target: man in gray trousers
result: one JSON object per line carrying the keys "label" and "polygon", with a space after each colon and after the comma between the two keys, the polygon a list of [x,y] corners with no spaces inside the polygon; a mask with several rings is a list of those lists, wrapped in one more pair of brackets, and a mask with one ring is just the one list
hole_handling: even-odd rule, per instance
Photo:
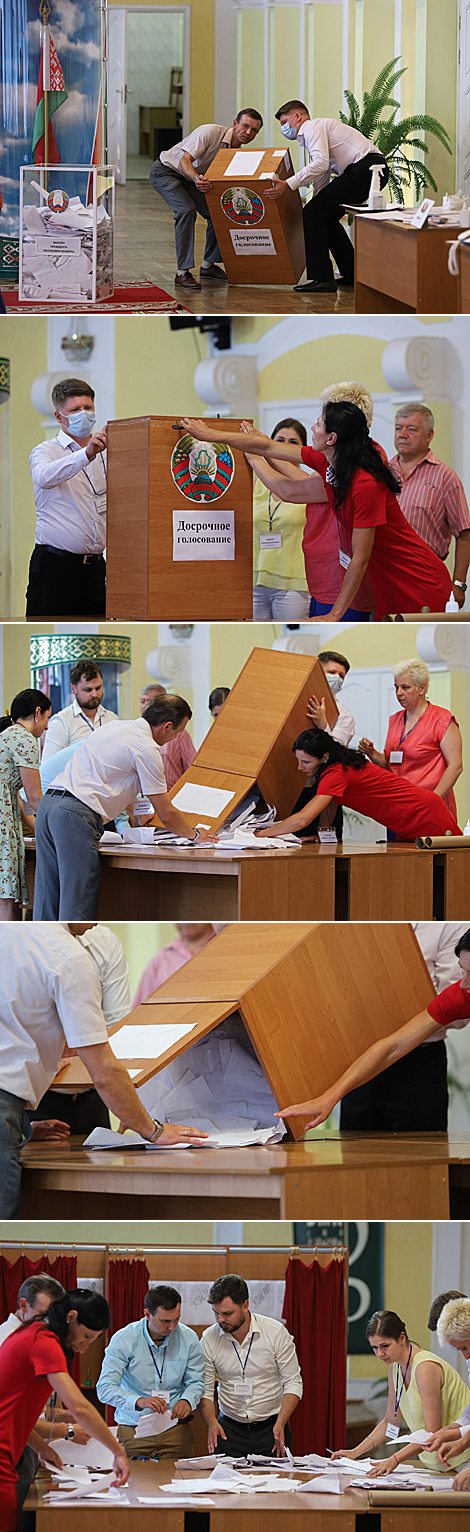
{"label": "man in gray trousers", "polygon": [[221,148],[239,149],[252,141],[263,126],[263,119],[256,109],[241,109],[229,129],[216,124],[205,124],[195,129],[179,143],[162,152],[154,163],[150,172],[150,182],[174,212],[177,265],[175,284],[196,291],[201,285],[192,274],[194,263],[194,233],[197,211],[207,220],[206,242],[203,260],[199,274],[202,281],[228,281],[225,272],[217,263],[222,260],[204,193],[212,188],[206,172]]}

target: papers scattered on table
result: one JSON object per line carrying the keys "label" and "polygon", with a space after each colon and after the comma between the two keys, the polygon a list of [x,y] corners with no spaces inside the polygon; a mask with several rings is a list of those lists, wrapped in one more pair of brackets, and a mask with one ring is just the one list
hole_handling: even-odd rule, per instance
{"label": "papers scattered on table", "polygon": [[151,1059],[161,1057],[174,1042],[179,1041],[193,1030],[196,1024],[174,1023],[165,1025],[125,1026],[109,1036],[110,1045],[115,1057],[122,1060],[131,1059]]}
{"label": "papers scattered on table", "polygon": [[239,151],[234,154],[229,164],[224,172],[224,176],[238,176],[245,177],[255,175],[264,155],[264,150],[259,152],[255,151]]}
{"label": "papers scattered on table", "polygon": [[[268,1493],[294,1491],[303,1486],[299,1479],[288,1479],[277,1473],[273,1474],[241,1472],[234,1467],[224,1458],[219,1458],[215,1467],[207,1479],[188,1479],[184,1481],[184,1490],[192,1495],[219,1493],[237,1494]],[[172,1498],[181,1493],[182,1480],[176,1479],[161,1488]]]}
{"label": "papers scattered on table", "polygon": [[162,1413],[153,1411],[143,1412],[139,1417],[135,1432],[135,1438],[141,1439],[150,1436],[157,1436],[169,1430],[174,1428],[177,1422],[172,1416],[170,1410],[166,1410]]}
{"label": "papers scattered on table", "polygon": [[[257,1129],[247,1126],[242,1130],[217,1130],[204,1121],[190,1122],[187,1125],[209,1133],[209,1138],[191,1142],[187,1140],[171,1145],[162,1144],[160,1148],[171,1152],[175,1149],[187,1149],[192,1147],[205,1148],[233,1148],[280,1142],[286,1131],[281,1118],[273,1128],[265,1128]],[[99,1150],[108,1149],[132,1149],[157,1150],[160,1146],[160,1140],[150,1143],[137,1133],[128,1130],[122,1135],[114,1130],[98,1127],[92,1131],[84,1142],[83,1148]]]}
{"label": "papers scattered on table", "polygon": [[301,1492],[323,1494],[334,1494],[338,1495],[342,1492],[342,1488],[339,1474],[332,1474],[315,1477],[305,1483],[301,1483],[299,1487]]}
{"label": "papers scattered on table", "polygon": [[[65,1465],[83,1466],[89,1469],[104,1469],[110,1471],[113,1465],[113,1454],[107,1447],[92,1436],[87,1444],[82,1445],[73,1440],[62,1439],[54,1440],[54,1449]],[[113,1430],[113,1434],[117,1436],[117,1426]]]}
{"label": "papers scattered on table", "polygon": [[137,1133],[128,1130],[122,1135],[113,1130],[102,1127],[96,1127],[84,1142],[83,1148],[99,1150],[127,1149],[128,1150],[143,1149],[156,1152],[160,1147],[166,1150],[187,1149],[190,1145],[187,1140],[173,1145],[161,1145],[159,1140],[151,1144]]}

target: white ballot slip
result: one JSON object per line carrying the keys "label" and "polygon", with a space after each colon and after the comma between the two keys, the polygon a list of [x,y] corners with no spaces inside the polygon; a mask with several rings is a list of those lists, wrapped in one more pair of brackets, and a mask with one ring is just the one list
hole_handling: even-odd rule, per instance
{"label": "white ballot slip", "polygon": [[129,1130],[122,1135],[113,1130],[102,1127],[98,1127],[92,1130],[82,1147],[97,1150],[108,1150],[112,1149],[127,1150],[143,1149],[156,1152],[159,1148],[167,1150],[187,1149],[191,1146],[188,1140],[171,1145],[160,1145],[159,1139],[154,1144],[144,1139],[138,1134]]}
{"label": "white ballot slip", "polygon": [[157,1436],[169,1430],[174,1428],[177,1422],[172,1416],[169,1409],[163,1413],[159,1413],[154,1411],[144,1412],[140,1415],[136,1428],[135,1435],[136,1439],[151,1436]]}
{"label": "white ballot slip", "polygon": [[326,1475],[326,1474],[313,1478],[305,1483],[301,1483],[298,1487],[299,1492],[303,1493],[330,1494],[334,1494],[338,1495],[342,1492],[340,1479],[337,1474]]}
{"label": "white ballot slip", "polygon": [[148,1059],[160,1057],[175,1042],[180,1040],[194,1029],[195,1024],[176,1023],[159,1026],[124,1026],[117,1032],[109,1036],[109,1042],[115,1057],[122,1060],[131,1059]]}
{"label": "white ballot slip", "polygon": [[[65,1465],[81,1466],[87,1469],[103,1469],[111,1471],[113,1466],[113,1452],[95,1438],[91,1438],[87,1444],[82,1445],[73,1440],[60,1439],[54,1442],[54,1449]],[[117,1434],[117,1427],[112,1434]]]}
{"label": "white ballot slip", "polygon": [[237,151],[233,156],[228,166],[224,172],[225,177],[239,176],[244,177],[255,175],[263,158],[264,150],[260,152],[256,151]]}
{"label": "white ballot slip", "polygon": [[203,814],[215,819],[222,813],[235,796],[235,791],[228,791],[194,783],[186,782],[183,786],[175,795],[172,802],[182,813]]}

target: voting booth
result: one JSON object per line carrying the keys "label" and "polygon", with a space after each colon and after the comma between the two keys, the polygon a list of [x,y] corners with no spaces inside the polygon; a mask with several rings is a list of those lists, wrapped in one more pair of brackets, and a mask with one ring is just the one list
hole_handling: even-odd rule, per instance
{"label": "voting booth", "polygon": [[[169,620],[204,620],[252,618],[252,529],[253,523],[252,472],[243,453],[233,452],[226,444],[195,441],[171,416],[149,416],[108,423],[107,492],[107,618]],[[230,431],[237,430],[242,421],[230,419]],[[207,425],[220,428],[220,420],[213,418]]]}
{"label": "voting booth", "polygon": [[229,284],[293,284],[299,280],[306,264],[301,197],[298,191],[289,189],[276,200],[266,199],[264,193],[272,185],[272,176],[284,181],[295,173],[288,149],[220,149],[207,173],[213,189],[205,194]]}
{"label": "voting booth", "polygon": [[315,657],[255,648],[234,684],[219,714],[203,742],[192,764],[170,792],[171,799],[194,827],[202,822],[216,832],[231,817],[246,795],[256,790],[283,817],[290,813],[303,785],[292,746],[296,737],[311,725],[306,712],[309,697],[325,698],[329,726],[333,727],[339,713],[319,660]]}
{"label": "voting booth", "polygon": [[[109,1031],[110,1046],[127,1068],[136,1088],[144,1086],[181,1055],[190,1070],[192,1048],[235,1013],[245,1031],[247,1048],[253,1050],[279,1108],[320,1095],[369,1045],[403,1025],[428,1005],[435,992],[412,928],[404,923],[391,924],[271,923],[231,924],[134,1011]],[[66,1061],[55,1082],[72,1090],[88,1084],[88,1075],[80,1059]],[[289,1134],[297,1140],[305,1133],[305,1118],[290,1118]],[[223,1091],[217,1106],[223,1108]]]}

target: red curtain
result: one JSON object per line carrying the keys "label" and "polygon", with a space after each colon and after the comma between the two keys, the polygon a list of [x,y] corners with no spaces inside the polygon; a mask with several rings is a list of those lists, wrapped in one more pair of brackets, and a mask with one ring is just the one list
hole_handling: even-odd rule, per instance
{"label": "red curtain", "polygon": [[336,1450],[344,1445],[346,1425],[346,1343],[343,1263],[334,1259],[324,1268],[316,1260],[309,1267],[297,1258],[289,1261],[286,1273],[286,1289],[283,1313],[288,1329],[294,1338],[304,1385],[303,1397],[292,1418],[293,1443],[295,1452],[300,1455],[313,1451],[325,1456],[326,1447]]}
{"label": "red curtain", "polygon": [[111,1259],[109,1267],[108,1299],[111,1311],[111,1334],[143,1316],[144,1299],[149,1287],[149,1272],[145,1261],[136,1259]]}
{"label": "red curtain", "polygon": [[[33,1261],[23,1252],[14,1263],[10,1263],[5,1256],[0,1255],[0,1324],[5,1321],[9,1314],[16,1312],[19,1288],[27,1278],[40,1274],[46,1274],[54,1278],[67,1290],[75,1290],[77,1286],[77,1259],[76,1255],[66,1256],[62,1254],[52,1260],[46,1255],[40,1257],[37,1261]],[[80,1359],[77,1355],[69,1365],[70,1374],[80,1387]]]}

